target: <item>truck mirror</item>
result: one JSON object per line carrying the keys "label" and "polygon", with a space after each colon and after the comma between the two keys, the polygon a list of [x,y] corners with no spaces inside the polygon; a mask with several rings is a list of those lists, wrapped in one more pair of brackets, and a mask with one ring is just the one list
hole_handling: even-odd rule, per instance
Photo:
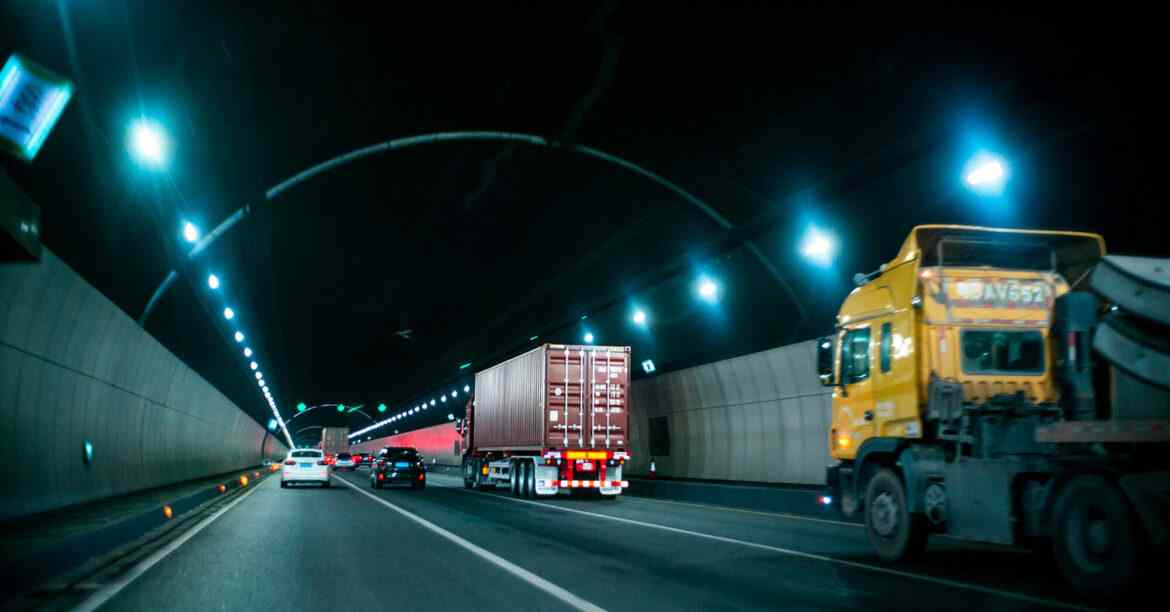
{"label": "truck mirror", "polygon": [[824,336],[816,340],[817,344],[817,370],[822,386],[834,386],[836,382],[834,375],[833,336]]}

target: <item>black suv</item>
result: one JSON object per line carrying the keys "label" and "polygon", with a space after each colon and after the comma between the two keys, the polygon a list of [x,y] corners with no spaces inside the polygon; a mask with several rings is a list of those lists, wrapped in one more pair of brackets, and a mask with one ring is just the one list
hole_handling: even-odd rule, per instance
{"label": "black suv", "polygon": [[426,485],[426,471],[421,458],[415,448],[407,447],[387,447],[379,451],[373,462],[370,475],[371,487],[380,489],[389,484],[408,484],[415,489],[424,489]]}

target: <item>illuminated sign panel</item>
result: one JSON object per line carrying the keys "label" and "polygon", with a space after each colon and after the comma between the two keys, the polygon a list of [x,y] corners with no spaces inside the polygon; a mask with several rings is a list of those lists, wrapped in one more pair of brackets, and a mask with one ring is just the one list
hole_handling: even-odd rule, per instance
{"label": "illuminated sign panel", "polygon": [[16,54],[9,57],[0,73],[0,147],[26,161],[31,161],[38,152],[63,111],[73,92],[72,83]]}

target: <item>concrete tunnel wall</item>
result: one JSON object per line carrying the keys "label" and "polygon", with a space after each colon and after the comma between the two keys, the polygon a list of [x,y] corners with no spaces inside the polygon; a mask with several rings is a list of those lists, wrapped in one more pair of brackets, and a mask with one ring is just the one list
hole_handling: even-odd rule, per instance
{"label": "concrete tunnel wall", "polygon": [[[46,248],[41,263],[0,263],[0,443],[6,462],[0,519],[6,519],[258,465],[265,429],[193,371]],[[269,435],[264,454],[282,457],[286,450],[282,441]],[[87,439],[95,448],[91,465],[83,463],[83,445]]]}
{"label": "concrete tunnel wall", "polygon": [[[685,478],[788,484],[824,484],[825,468],[830,462],[827,443],[830,423],[830,390],[821,386],[815,372],[815,342],[808,341],[637,380],[631,385],[630,475],[647,475],[651,457],[648,431],[650,418],[665,417],[669,433],[670,454],[654,456],[658,475]],[[452,447],[459,439],[451,422],[410,432],[376,439],[353,446],[356,452],[374,452],[385,446],[416,446],[425,457],[436,457],[440,464],[459,465],[461,460]]]}
{"label": "concrete tunnel wall", "polygon": [[665,417],[669,434],[670,454],[653,456],[659,476],[769,483],[802,484],[824,484],[825,468],[830,462],[827,439],[830,422],[830,390],[821,386],[815,371],[815,342],[807,341],[637,380],[631,385],[630,475],[648,474],[650,456],[649,423],[652,418]]}

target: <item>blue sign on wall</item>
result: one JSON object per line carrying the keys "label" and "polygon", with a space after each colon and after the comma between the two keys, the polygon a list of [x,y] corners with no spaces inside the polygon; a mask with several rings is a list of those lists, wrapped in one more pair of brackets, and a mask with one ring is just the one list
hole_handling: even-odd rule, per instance
{"label": "blue sign on wall", "polygon": [[34,158],[57,121],[73,93],[72,83],[33,63],[17,54],[12,54],[0,72],[0,147],[29,162]]}

